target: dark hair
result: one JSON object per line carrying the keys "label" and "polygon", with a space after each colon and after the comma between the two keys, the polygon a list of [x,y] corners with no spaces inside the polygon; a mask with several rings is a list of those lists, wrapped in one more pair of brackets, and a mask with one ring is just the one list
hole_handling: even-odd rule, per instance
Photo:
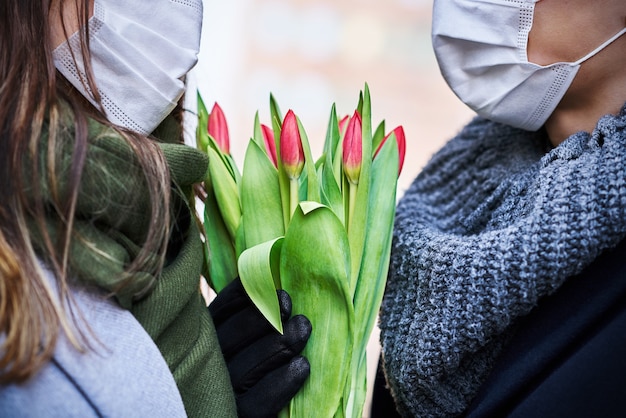
{"label": "dark hair", "polygon": [[[24,381],[35,374],[51,357],[61,328],[77,349],[84,349],[84,334],[78,327],[67,282],[70,239],[75,235],[74,227],[75,211],[82,171],[86,163],[88,144],[88,117],[110,125],[98,110],[93,107],[57,73],[53,62],[50,20],[53,10],[62,19],[64,8],[74,7],[81,28],[81,49],[90,90],[97,92],[89,63],[88,22],[90,14],[90,0],[1,0],[0,5],[0,194],[2,201],[0,208],[0,331],[6,338],[0,351],[0,383]],[[170,176],[165,160],[157,145],[148,138],[131,132],[119,131],[133,149],[142,168],[151,199],[150,227],[141,251],[128,268],[129,273],[143,270],[158,273],[162,267],[169,227]],[[52,206],[62,223],[62,233],[54,239],[45,232],[45,211],[40,184],[43,173],[39,172],[37,161],[40,155],[47,155],[47,167],[53,167],[60,160],[58,141],[67,141],[67,134],[60,135],[63,109],[69,109],[74,124],[70,174],[67,188],[62,192],[52,193]],[[43,255],[35,252],[28,224],[33,221],[42,234]],[[39,260],[44,259],[58,280],[58,292],[45,282]],[[54,172],[46,173],[52,190],[56,190]],[[25,161],[33,162],[29,171],[22,168]],[[30,196],[26,196],[26,185],[31,187]],[[42,141],[43,133],[48,140]]]}

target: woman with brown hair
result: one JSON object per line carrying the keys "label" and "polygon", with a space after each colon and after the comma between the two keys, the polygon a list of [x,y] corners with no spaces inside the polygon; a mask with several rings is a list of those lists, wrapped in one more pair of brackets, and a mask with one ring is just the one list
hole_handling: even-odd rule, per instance
{"label": "woman with brown hair", "polygon": [[[310,335],[310,325],[304,316],[290,317],[289,295],[281,294],[286,325],[284,337],[273,333],[253,309],[237,281],[214,302],[215,326],[199,291],[202,257],[200,234],[188,203],[195,183],[201,181],[208,167],[205,155],[182,144],[182,100],[185,74],[196,64],[202,17],[202,0],[162,0],[149,2],[112,0],[2,0],[0,10],[0,286],[0,416],[125,416],[129,415],[172,416],[271,416],[287,403],[308,377],[308,362],[298,355]],[[234,317],[256,329],[255,335],[239,329]],[[229,350],[226,363],[219,343]]]}

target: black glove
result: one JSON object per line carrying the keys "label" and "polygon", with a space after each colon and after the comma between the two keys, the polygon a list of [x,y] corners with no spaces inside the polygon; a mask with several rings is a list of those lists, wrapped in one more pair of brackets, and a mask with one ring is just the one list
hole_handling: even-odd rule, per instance
{"label": "black glove", "polygon": [[236,279],[219,293],[209,307],[217,332],[218,339],[225,358],[235,393],[239,417],[274,417],[285,407],[302,386],[310,373],[310,367],[307,359],[299,355],[309,339],[312,329],[310,321],[304,315],[297,315],[291,318],[291,300],[286,291],[277,290],[284,332],[282,336],[275,330],[254,305],[244,289],[240,280]]}

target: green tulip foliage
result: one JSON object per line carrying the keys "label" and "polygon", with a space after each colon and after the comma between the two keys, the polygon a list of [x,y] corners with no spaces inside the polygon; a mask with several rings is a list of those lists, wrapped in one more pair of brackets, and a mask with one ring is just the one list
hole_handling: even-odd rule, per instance
{"label": "green tulip foliage", "polygon": [[[285,289],[292,298],[294,312],[306,315],[314,327],[304,353],[311,364],[311,374],[304,386],[280,416],[294,418],[309,417],[314,410],[317,417],[362,417],[366,391],[366,348],[376,320],[386,282],[395,209],[399,159],[398,146],[394,133],[384,138],[384,122],[372,131],[370,89],[366,86],[359,96],[354,123],[359,123],[360,142],[360,148],[350,149],[350,164],[360,170],[358,182],[347,180],[344,174],[343,141],[346,134],[340,128],[335,106],[331,110],[323,154],[319,159],[313,160],[307,136],[300,120],[288,114],[290,127],[280,139],[284,120],[275,98],[270,94],[270,115],[277,155],[274,163],[265,142],[257,113],[241,175],[230,155],[224,153],[206,130],[210,116],[199,94],[197,145],[209,155],[210,168],[204,183],[205,275],[216,293],[238,276],[256,306],[280,333],[282,328],[276,289]],[[288,161],[289,176],[280,155],[281,140],[288,141],[282,147],[291,157],[305,160]],[[302,171],[294,176],[292,166],[302,166]],[[300,154],[287,147],[299,144]]]}

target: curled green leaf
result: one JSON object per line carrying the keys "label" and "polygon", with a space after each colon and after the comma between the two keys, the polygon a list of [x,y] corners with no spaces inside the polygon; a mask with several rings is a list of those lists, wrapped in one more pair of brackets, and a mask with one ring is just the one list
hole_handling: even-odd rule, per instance
{"label": "curled green leaf", "polygon": [[275,328],[281,333],[283,332],[279,305],[276,291],[280,266],[280,256],[283,237],[259,244],[246,250],[240,255],[238,263],[239,272],[242,283],[246,292],[250,297],[255,305],[270,323]]}

